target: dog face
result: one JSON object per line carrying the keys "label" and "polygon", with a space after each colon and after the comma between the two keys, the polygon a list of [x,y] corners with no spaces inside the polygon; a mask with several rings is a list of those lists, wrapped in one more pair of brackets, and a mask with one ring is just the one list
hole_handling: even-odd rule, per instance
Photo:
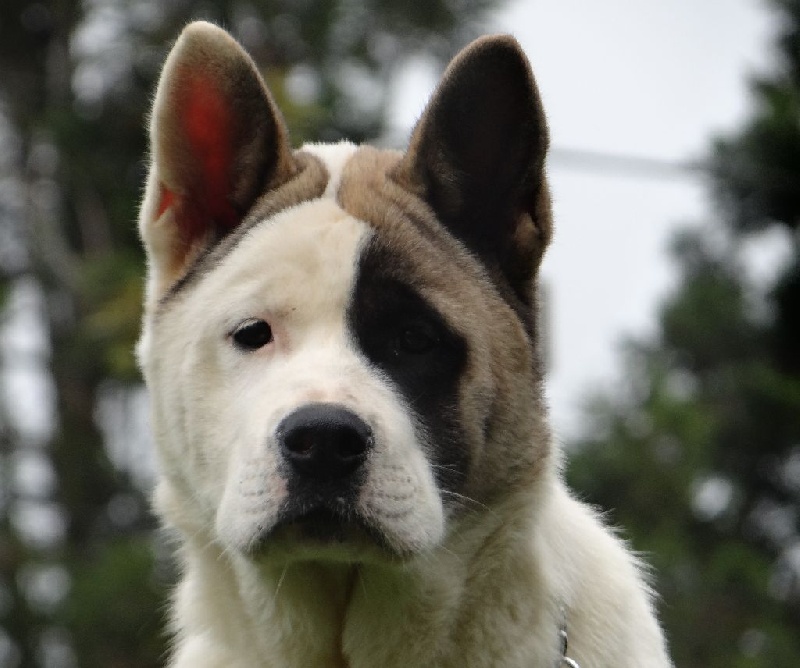
{"label": "dog face", "polygon": [[139,222],[149,261],[147,304],[139,355],[153,401],[153,418],[162,469],[157,505],[171,524],[235,552],[259,559],[383,560],[413,557],[439,546],[466,514],[478,512],[512,490],[535,483],[548,459],[536,341],[535,274],[552,229],[543,166],[547,137],[537,93],[526,59],[511,37],[484,38],[454,59],[403,154],[344,144],[291,150],[284,125],[252,61],[223,30],[200,22],[187,27],[167,60],[157,92],[151,128],[152,164]]}

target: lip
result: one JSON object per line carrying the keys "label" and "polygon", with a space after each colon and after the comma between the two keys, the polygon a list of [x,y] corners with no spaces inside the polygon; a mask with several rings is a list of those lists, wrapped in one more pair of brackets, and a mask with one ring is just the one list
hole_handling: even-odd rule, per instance
{"label": "lip", "polygon": [[404,561],[407,556],[394,549],[381,530],[350,507],[340,509],[321,504],[302,508],[285,508],[279,520],[263,533],[252,545],[251,556],[295,560],[325,560],[354,563],[367,562],[389,562]]}
{"label": "lip", "polygon": [[326,543],[346,543],[357,537],[356,535],[366,530],[365,523],[353,514],[340,512],[321,506],[305,512],[294,513],[278,521],[274,530],[279,531],[286,529],[297,535],[299,539],[315,542]]}

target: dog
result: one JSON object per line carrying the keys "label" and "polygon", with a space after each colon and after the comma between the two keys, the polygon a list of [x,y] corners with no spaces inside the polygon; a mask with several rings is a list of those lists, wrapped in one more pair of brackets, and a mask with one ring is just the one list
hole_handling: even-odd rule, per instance
{"label": "dog", "polygon": [[561,477],[561,455],[548,428],[537,318],[537,270],[553,231],[545,165],[549,133],[527,57],[511,36],[486,36],[468,46],[452,60],[402,153],[345,143],[292,148],[284,122],[252,59],[226,31],[207,22],[186,26],[164,64],[151,115],[151,161],[139,222],[149,264],[138,358],[150,393],[160,472],[153,503],[157,513],[178,537],[181,575],[172,604],[172,668],[499,668],[665,668],[671,665],[641,563],[591,509],[572,497]]}

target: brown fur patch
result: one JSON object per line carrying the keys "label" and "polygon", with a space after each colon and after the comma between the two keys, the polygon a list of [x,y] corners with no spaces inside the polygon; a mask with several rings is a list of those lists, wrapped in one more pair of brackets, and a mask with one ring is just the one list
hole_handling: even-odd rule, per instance
{"label": "brown fur patch", "polygon": [[382,257],[381,273],[410,286],[440,312],[454,329],[468,342],[468,362],[460,383],[458,408],[469,454],[463,492],[484,503],[506,488],[530,482],[547,457],[549,442],[543,407],[538,343],[533,328],[507,300],[486,267],[442,226],[426,203],[392,179],[392,172],[402,158],[398,153],[361,146],[346,165],[338,193],[338,202],[347,212],[371,225],[377,231],[369,245]]}

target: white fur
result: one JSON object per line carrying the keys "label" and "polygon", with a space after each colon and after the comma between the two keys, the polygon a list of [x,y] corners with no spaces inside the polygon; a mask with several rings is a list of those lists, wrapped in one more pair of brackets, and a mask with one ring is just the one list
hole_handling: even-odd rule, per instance
{"label": "white fur", "polygon": [[[251,229],[219,265],[178,296],[156,318],[152,292],[139,355],[152,393],[154,421],[162,472],[156,502],[160,514],[181,533],[183,572],[174,607],[176,642],[171,668],[451,668],[555,668],[559,655],[558,631],[565,609],[572,657],[584,668],[667,668],[670,664],[637,563],[591,512],[568,495],[553,461],[544,466],[536,485],[496,506],[455,521],[446,517],[428,464],[403,401],[389,382],[363,359],[348,336],[345,318],[360,250],[371,234],[370,227],[343,212],[332,199],[351,145],[306,148],[325,161],[332,178],[324,196],[292,208]],[[328,550],[293,544],[292,536],[279,535],[257,559],[247,550],[274,521],[287,487],[279,469],[274,429],[283,417],[308,401],[336,401],[361,415],[377,433],[359,507],[379,524],[393,547],[417,555],[403,564],[387,562],[367,540]],[[253,354],[237,351],[227,336],[239,323],[256,316],[272,324],[275,341]],[[150,248],[151,263],[158,264],[157,249]]]}
{"label": "white fur", "polygon": [[329,177],[323,197],[335,198],[341,180],[345,165],[357,148],[357,146],[347,141],[342,141],[336,144],[311,143],[303,145],[302,150],[318,157],[326,167]]}

